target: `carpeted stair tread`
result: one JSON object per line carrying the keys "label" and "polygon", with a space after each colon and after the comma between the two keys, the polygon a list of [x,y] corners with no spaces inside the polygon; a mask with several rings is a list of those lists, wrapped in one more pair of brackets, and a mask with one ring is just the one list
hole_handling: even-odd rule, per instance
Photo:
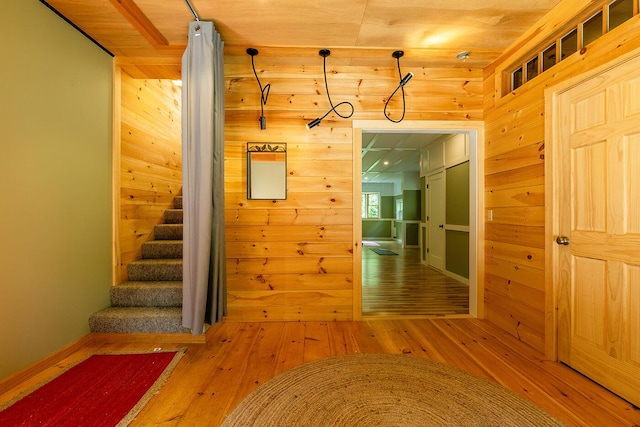
{"label": "carpeted stair tread", "polygon": [[183,224],[158,224],[154,226],[154,240],[179,240],[183,239]]}
{"label": "carpeted stair tread", "polygon": [[90,328],[93,333],[190,333],[189,329],[182,326],[182,309],[179,307],[109,307],[90,316],[89,322]]}
{"label": "carpeted stair tread", "polygon": [[96,333],[191,333],[188,329],[181,327],[182,303],[183,239],[183,223],[182,196],[176,196],[173,203],[174,209],[164,210],[164,224],[155,224],[153,240],[143,243],[141,249],[142,259],[127,264],[128,281],[112,287],[110,291],[111,307],[93,314],[89,319],[90,331]]}
{"label": "carpeted stair tread", "polygon": [[181,307],[183,298],[181,281],[128,281],[112,287],[110,293],[112,307],[139,307],[143,306],[154,307]]}
{"label": "carpeted stair tread", "polygon": [[142,244],[142,259],[173,259],[182,258],[183,250],[183,240],[152,240]]}
{"label": "carpeted stair tread", "polygon": [[182,224],[183,222],[183,210],[181,209],[167,209],[164,213],[164,220],[165,224]]}
{"label": "carpeted stair tread", "polygon": [[182,259],[147,259],[145,260],[139,260],[129,263],[127,267],[128,273],[128,277],[130,281],[182,281],[183,263]]}

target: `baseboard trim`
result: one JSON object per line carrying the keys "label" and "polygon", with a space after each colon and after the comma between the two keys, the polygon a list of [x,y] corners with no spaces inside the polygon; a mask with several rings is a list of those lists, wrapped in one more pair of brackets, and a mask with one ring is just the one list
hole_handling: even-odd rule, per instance
{"label": "baseboard trim", "polygon": [[93,333],[88,336],[93,344],[117,343],[125,343],[129,342],[144,343],[173,344],[206,344],[206,337],[204,333],[199,335],[187,334],[170,334],[164,333],[160,334],[148,333],[150,334],[140,333]]}
{"label": "baseboard trim", "polygon": [[76,352],[90,344],[92,341],[90,335],[86,335],[78,340],[40,360],[0,381],[0,395],[1,395],[21,384],[48,368],[55,365]]}
{"label": "baseboard trim", "polygon": [[470,319],[475,318],[469,314],[427,314],[419,315],[405,314],[407,315],[392,313],[363,313],[362,318],[363,321],[381,320],[407,320],[430,319]]}

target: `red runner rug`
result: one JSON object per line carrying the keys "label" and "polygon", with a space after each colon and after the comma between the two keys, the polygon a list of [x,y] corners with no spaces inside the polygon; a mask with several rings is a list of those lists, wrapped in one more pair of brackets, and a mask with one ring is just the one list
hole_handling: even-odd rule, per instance
{"label": "red runner rug", "polygon": [[95,354],[70,368],[60,375],[21,398],[0,412],[0,426],[105,426],[128,425],[147,402],[160,388],[183,354],[183,350],[132,354]]}

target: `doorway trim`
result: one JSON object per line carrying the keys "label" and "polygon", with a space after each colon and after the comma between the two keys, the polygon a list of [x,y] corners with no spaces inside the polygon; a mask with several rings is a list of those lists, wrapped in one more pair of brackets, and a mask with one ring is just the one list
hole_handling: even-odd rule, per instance
{"label": "doorway trim", "polygon": [[484,318],[484,169],[484,122],[480,121],[404,121],[400,123],[394,123],[384,120],[354,120],[352,124],[353,138],[353,262],[353,320],[362,320],[362,231],[361,210],[362,142],[362,132],[394,133],[467,133],[470,138],[470,182],[476,185],[470,185],[470,207],[469,290],[469,314],[475,318]]}

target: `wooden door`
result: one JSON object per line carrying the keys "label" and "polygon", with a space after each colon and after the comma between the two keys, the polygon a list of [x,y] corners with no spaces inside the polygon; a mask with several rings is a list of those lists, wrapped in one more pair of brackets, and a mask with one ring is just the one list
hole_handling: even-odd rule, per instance
{"label": "wooden door", "polygon": [[445,215],[445,199],[444,176],[443,171],[427,177],[428,191],[428,224],[428,253],[429,265],[440,270],[444,270],[445,264],[445,233],[444,229]]}
{"label": "wooden door", "polygon": [[554,188],[550,189],[558,199],[557,221],[554,227],[558,234],[553,236],[556,256],[553,267],[558,293],[558,358],[562,361],[636,405],[640,405],[640,59],[634,59],[601,73],[558,95],[555,119],[558,158],[554,160]]}

